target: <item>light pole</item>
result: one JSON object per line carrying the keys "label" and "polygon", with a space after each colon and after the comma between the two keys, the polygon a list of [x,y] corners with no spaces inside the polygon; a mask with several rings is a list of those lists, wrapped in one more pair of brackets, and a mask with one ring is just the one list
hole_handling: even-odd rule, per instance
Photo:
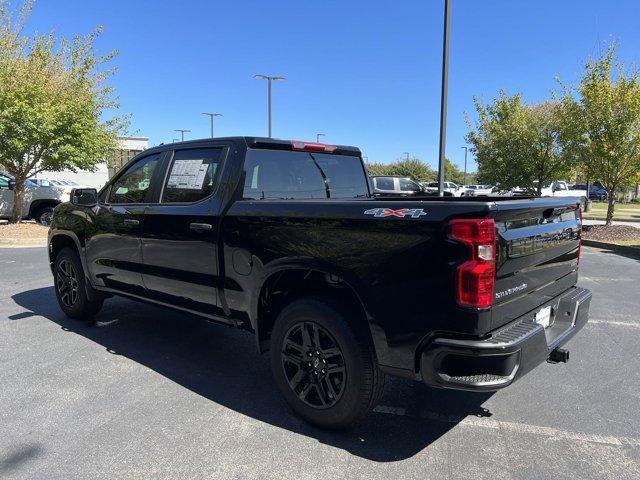
{"label": "light pole", "polygon": [[210,117],[210,137],[213,138],[214,136],[214,117],[218,117],[223,115],[220,113],[215,113],[203,112],[202,114]]}
{"label": "light pole", "polygon": [[272,136],[272,81],[284,81],[286,77],[278,76],[274,76],[259,74],[253,76],[256,79],[263,80],[267,80],[268,84],[268,137],[271,138]]}
{"label": "light pole", "polygon": [[464,163],[464,183],[466,186],[467,167],[467,155],[468,147],[466,146],[462,146],[464,147],[460,147],[465,150]]}
{"label": "light pole", "polygon": [[325,134],[323,133],[317,133],[316,136],[316,143],[320,143],[320,138],[321,136],[325,136]]}
{"label": "light pole", "polygon": [[446,129],[447,103],[448,75],[449,39],[450,11],[450,0],[444,0],[444,20],[443,43],[442,74],[440,125],[439,156],[438,185],[438,196],[444,196],[444,177],[445,155]]}
{"label": "light pole", "polygon": [[404,155],[406,155],[406,160],[409,160],[410,159],[410,155],[409,152],[403,152]]}
{"label": "light pole", "polygon": [[181,141],[184,141],[184,133],[187,132],[191,132],[190,130],[186,129],[176,129],[173,131],[180,132],[181,134]]}
{"label": "light pole", "polygon": [[172,138],[172,143],[174,143],[180,140],[175,138],[173,140]]}

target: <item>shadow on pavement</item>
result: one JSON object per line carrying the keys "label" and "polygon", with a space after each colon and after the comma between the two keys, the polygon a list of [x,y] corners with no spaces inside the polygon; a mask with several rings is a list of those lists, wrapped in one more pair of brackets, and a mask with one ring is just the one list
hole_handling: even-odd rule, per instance
{"label": "shadow on pavement", "polygon": [[42,453],[42,448],[36,444],[26,444],[9,449],[8,452],[0,454],[0,474],[6,474],[38,456]]}
{"label": "shadow on pavement", "polygon": [[16,321],[35,315],[42,316],[60,325],[64,330],[73,332],[101,345],[110,353],[124,356],[149,368],[190,390],[212,401],[263,422],[303,435],[371,460],[385,462],[402,460],[418,453],[442,436],[466,416],[491,416],[490,412],[480,406],[492,395],[431,389],[419,383],[390,378],[381,405],[397,414],[372,412],[361,425],[349,432],[324,431],[308,425],[293,414],[282,399],[271,379],[268,357],[257,353],[254,336],[230,328],[209,323],[195,316],[119,298],[109,299],[96,319],[96,325],[85,324],[68,318],[59,310],[52,287],[31,290],[14,295],[13,300],[27,311],[8,317]]}

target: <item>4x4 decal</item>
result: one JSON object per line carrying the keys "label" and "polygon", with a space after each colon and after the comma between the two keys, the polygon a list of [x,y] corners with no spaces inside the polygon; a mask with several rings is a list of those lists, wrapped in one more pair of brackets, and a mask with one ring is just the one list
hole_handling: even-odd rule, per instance
{"label": "4x4 decal", "polygon": [[364,215],[372,215],[375,217],[389,217],[391,216],[403,218],[407,216],[411,218],[419,218],[422,216],[428,214],[422,209],[412,209],[404,208],[395,210],[388,208],[375,208],[364,211]]}

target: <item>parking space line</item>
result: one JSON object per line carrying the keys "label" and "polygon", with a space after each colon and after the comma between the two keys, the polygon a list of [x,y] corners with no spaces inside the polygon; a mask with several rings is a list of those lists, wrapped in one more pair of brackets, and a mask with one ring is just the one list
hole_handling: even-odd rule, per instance
{"label": "parking space line", "polygon": [[[582,441],[584,442],[620,446],[640,446],[640,439],[629,437],[620,437],[605,435],[588,434],[563,430],[555,428],[539,426],[516,422],[502,421],[494,420],[489,418],[469,416],[463,417],[456,416],[427,411],[423,411],[417,416],[421,418],[446,423],[453,423],[468,427],[485,428],[497,430],[504,430],[522,434],[531,434],[549,437],[553,439]],[[379,406],[374,409],[374,412],[386,414],[409,416],[404,408],[384,406]]]}
{"label": "parking space line", "polygon": [[600,320],[595,320],[589,319],[587,325],[609,325],[626,327],[640,329],[640,323],[635,323],[618,321]]}

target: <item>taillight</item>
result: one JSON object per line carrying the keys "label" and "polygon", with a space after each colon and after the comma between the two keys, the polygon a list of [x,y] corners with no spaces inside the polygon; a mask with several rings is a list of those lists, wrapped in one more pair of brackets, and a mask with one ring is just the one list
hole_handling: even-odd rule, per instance
{"label": "taillight", "polygon": [[319,152],[326,152],[330,153],[334,152],[337,148],[337,146],[311,142],[297,141],[291,141],[291,145],[293,150],[297,150]]}
{"label": "taillight", "polygon": [[454,219],[449,222],[449,238],[468,245],[469,259],[458,267],[456,273],[456,299],[458,304],[465,307],[482,308],[488,308],[493,302],[495,274],[496,240],[495,223],[493,219]]}

